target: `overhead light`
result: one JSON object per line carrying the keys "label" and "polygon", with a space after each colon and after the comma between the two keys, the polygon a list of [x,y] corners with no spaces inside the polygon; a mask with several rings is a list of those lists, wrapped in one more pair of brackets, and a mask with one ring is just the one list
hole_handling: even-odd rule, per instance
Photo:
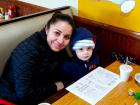
{"label": "overhead light", "polygon": [[124,13],[128,13],[132,11],[135,7],[135,0],[94,0],[97,1],[103,1],[115,3],[120,5],[121,7],[121,11]]}
{"label": "overhead light", "polygon": [[135,1],[133,0],[125,0],[121,5],[121,11],[124,13],[128,13],[132,11],[134,9],[135,5]]}

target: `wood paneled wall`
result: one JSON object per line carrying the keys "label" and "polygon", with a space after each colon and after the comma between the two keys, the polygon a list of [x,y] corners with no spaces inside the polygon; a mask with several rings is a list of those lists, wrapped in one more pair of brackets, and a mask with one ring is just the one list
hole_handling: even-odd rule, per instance
{"label": "wood paneled wall", "polygon": [[101,61],[101,65],[103,66],[107,66],[112,60],[111,56],[113,51],[118,52],[116,53],[121,53],[126,55],[131,56],[135,58],[135,62],[138,64],[140,64],[140,33],[131,31],[129,30],[119,28],[105,24],[93,21],[94,20],[90,20],[75,16],[74,19],[77,26],[78,27],[85,27],[95,34],[98,37],[99,41],[98,55],[100,56]]}
{"label": "wood paneled wall", "polygon": [[6,8],[7,6],[14,3],[16,7],[16,9],[18,14],[16,15],[21,16],[26,15],[37,12],[43,11],[49,9],[47,8],[46,8],[35,5],[23,2],[15,0],[0,0],[0,7]]}

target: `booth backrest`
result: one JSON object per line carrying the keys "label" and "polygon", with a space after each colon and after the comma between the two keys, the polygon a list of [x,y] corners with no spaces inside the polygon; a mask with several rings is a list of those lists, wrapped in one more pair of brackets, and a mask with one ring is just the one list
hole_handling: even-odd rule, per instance
{"label": "booth backrest", "polygon": [[[105,67],[107,66],[115,60],[115,59],[113,59],[116,57],[116,61],[118,58],[118,57],[122,58],[122,60],[127,56],[133,60],[132,62],[140,65],[140,32],[136,32],[131,30],[126,29],[117,27],[104,23],[103,23],[96,21],[88,19],[81,17],[74,16],[75,24],[76,22],[77,27],[84,27],[88,29],[97,36],[99,41],[97,54],[98,54],[100,58],[100,62],[101,66]],[[114,58],[113,58],[113,54],[117,54],[115,56]]]}
{"label": "booth backrest", "polygon": [[55,8],[57,9],[49,10],[37,13],[30,15],[25,16],[11,20],[1,23],[0,24],[0,77],[3,71],[4,66],[11,52],[17,45],[20,42],[27,37],[33,33],[37,31],[39,31],[43,28],[54,12],[59,10],[60,11],[63,13],[68,14],[72,16],[70,7],[66,6],[68,7]]}

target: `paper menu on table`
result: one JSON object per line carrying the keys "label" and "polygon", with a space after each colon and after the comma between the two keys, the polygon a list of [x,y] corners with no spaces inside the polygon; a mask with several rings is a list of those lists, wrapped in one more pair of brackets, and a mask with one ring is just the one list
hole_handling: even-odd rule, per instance
{"label": "paper menu on table", "polygon": [[112,72],[107,70],[107,69],[100,67],[97,68],[74,83],[72,84],[68,87],[66,89],[72,93],[78,96],[84,100],[88,102],[93,105],[94,105],[108,93],[116,86],[121,82],[119,78],[119,75],[116,74]]}

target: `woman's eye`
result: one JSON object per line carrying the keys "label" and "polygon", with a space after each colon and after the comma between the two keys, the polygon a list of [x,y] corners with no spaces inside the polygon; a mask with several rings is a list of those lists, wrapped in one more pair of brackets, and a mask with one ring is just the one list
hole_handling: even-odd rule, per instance
{"label": "woman's eye", "polygon": [[61,34],[59,32],[55,32],[55,35],[58,36]]}
{"label": "woman's eye", "polygon": [[64,37],[66,40],[70,40],[70,36],[66,36]]}

